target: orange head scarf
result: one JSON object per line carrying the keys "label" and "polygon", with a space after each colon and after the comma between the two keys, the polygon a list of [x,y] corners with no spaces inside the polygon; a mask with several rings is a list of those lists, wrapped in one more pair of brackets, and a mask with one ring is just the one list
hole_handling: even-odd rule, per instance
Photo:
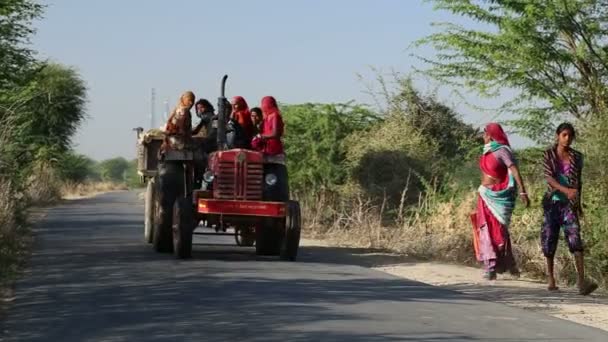
{"label": "orange head scarf", "polygon": [[[248,139],[253,136],[254,126],[253,128],[253,123],[251,119],[251,114],[247,103],[245,99],[241,96],[234,96],[232,100],[233,106],[233,112],[234,119],[238,122],[248,136]],[[240,108],[237,110],[234,109],[237,105]]]}

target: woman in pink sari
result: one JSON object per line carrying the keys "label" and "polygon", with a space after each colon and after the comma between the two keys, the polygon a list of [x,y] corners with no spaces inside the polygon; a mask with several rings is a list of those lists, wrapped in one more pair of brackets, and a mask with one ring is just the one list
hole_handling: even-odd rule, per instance
{"label": "woman in pink sari", "polygon": [[478,261],[484,262],[485,272],[485,277],[490,280],[495,280],[497,273],[508,271],[513,275],[518,276],[519,274],[512,252],[509,230],[509,226],[517,195],[517,188],[521,190],[519,194],[525,206],[529,207],[529,200],[525,191],[525,187],[512,152],[508,138],[500,125],[496,123],[490,123],[484,129],[484,149],[479,163],[482,173],[481,184],[478,190],[478,195],[477,209],[474,215],[475,232],[479,245],[476,254]]}

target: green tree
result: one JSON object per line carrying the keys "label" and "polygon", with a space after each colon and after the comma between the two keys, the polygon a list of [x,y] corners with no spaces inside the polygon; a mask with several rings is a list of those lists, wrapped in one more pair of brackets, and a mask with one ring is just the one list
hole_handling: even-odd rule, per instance
{"label": "green tree", "polygon": [[46,64],[33,78],[24,91],[29,94],[29,99],[21,111],[16,123],[21,133],[20,141],[31,149],[37,149],[43,146],[54,146],[62,153],[68,151],[71,145],[71,139],[85,117],[86,93],[86,86],[78,73],[74,69],[57,64]]}
{"label": "green tree", "polygon": [[417,201],[420,192],[426,190],[431,186],[430,180],[443,182],[447,175],[453,173],[454,169],[462,166],[464,161],[471,160],[473,153],[478,154],[481,143],[477,137],[479,132],[468,124],[464,123],[460,115],[451,108],[437,100],[434,95],[423,95],[414,87],[410,78],[395,74],[391,83],[395,86],[389,87],[387,81],[381,76],[377,77],[382,90],[380,94],[386,101],[385,120],[374,125],[371,129],[353,134],[346,139],[346,167],[355,183],[365,194],[377,199],[387,198],[390,204],[400,204],[403,192],[407,187],[406,201]]}
{"label": "green tree", "polygon": [[28,70],[28,66],[32,64],[34,52],[27,47],[30,37],[35,31],[31,25],[32,21],[41,17],[44,6],[30,0],[2,0],[0,3],[0,61],[0,89],[6,88],[22,81],[23,77],[24,71]]}
{"label": "green tree", "polygon": [[363,130],[380,119],[375,114],[363,107],[351,104],[318,104],[309,103],[297,105],[289,105],[283,106],[282,111],[286,126],[285,131],[285,143],[290,175],[290,182],[295,189],[317,189],[324,188],[329,189],[345,182],[347,173],[343,166],[345,152],[342,143],[345,137],[357,131]]}
{"label": "green tree", "polygon": [[72,151],[68,151],[57,162],[61,178],[64,180],[71,181],[77,183],[81,183],[88,180],[99,180],[101,176],[97,173],[96,166],[96,162],[90,158],[84,155],[78,154]]}
{"label": "green tree", "polygon": [[128,172],[130,165],[129,161],[121,157],[109,159],[103,161],[99,163],[98,167],[101,177],[103,181],[118,182],[122,183],[126,181],[127,172]]}
{"label": "green tree", "polygon": [[34,51],[28,48],[29,40],[35,31],[32,27],[32,21],[42,16],[43,7],[32,0],[3,0],[0,4],[0,145],[0,177],[16,181],[15,176],[20,173],[22,163],[18,163],[16,158],[20,157],[21,161],[30,160],[32,156],[22,152],[23,146],[14,141],[23,133],[19,131],[16,122],[19,112],[28,98],[22,91],[21,87],[29,81],[30,72],[34,70]]}
{"label": "green tree", "polygon": [[0,92],[0,143],[0,151],[8,172],[4,174],[19,182],[18,178],[22,180],[28,177],[33,161],[48,161],[61,159],[65,153],[69,151],[71,146],[71,139],[85,116],[86,89],[84,83],[73,69],[55,64],[48,64],[33,75],[25,85]]}
{"label": "green tree", "polygon": [[144,187],[144,184],[142,183],[140,175],[137,172],[137,167],[138,163],[137,158],[133,160],[129,161],[129,166],[125,174],[125,179],[126,185],[130,188],[140,188]]}
{"label": "green tree", "polygon": [[608,105],[608,0],[431,0],[436,8],[482,23],[487,29],[471,29],[452,23],[440,23],[441,31],[419,41],[418,44],[434,46],[438,53],[434,58],[421,58],[430,64],[429,74],[444,82],[474,90],[485,96],[499,96],[501,91],[508,88],[518,90],[516,97],[502,106],[501,110],[521,114],[520,119],[510,122],[525,134],[538,141],[545,141],[549,138],[554,122],[568,117],[585,121],[605,111]]}
{"label": "green tree", "polygon": [[395,80],[397,85],[397,91],[390,96],[389,115],[402,116],[413,129],[428,140],[434,142],[437,146],[438,159],[450,160],[455,159],[460,160],[470,158],[469,153],[481,143],[476,137],[479,131],[463,121],[461,116],[451,108],[437,100],[434,96],[426,96],[421,94],[413,85],[411,78],[407,77],[399,77]]}

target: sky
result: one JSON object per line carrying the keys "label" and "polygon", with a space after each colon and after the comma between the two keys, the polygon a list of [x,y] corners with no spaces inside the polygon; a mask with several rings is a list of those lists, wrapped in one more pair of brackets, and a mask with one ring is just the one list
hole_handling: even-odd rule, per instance
{"label": "sky", "polygon": [[[161,126],[166,100],[172,108],[183,91],[192,90],[198,98],[206,98],[216,104],[221,76],[228,73],[227,96],[243,95],[253,107],[264,95],[274,95],[281,103],[327,102],[344,102],[352,100],[362,103],[371,103],[365,84],[374,80],[372,67],[384,72],[395,71],[406,73],[424,66],[412,53],[432,57],[433,51],[429,48],[411,49],[411,43],[435,31],[430,23],[444,21],[459,21],[449,13],[434,11],[431,4],[421,0],[254,0],[42,0],[48,6],[43,19],[35,23],[37,30],[32,42],[40,57],[72,66],[80,72],[88,87],[87,119],[74,139],[75,150],[98,160],[119,156],[135,158],[135,127],[149,128],[152,109],[151,92],[155,90],[155,126]],[[442,88],[439,93],[441,99],[458,110],[466,121],[478,126],[493,119],[493,113],[475,111],[450,93],[450,89]],[[491,106],[496,102],[483,102],[471,95],[466,101]],[[421,90],[432,90],[437,84],[420,81]],[[512,142],[516,146],[526,142],[516,137]],[[362,83],[357,74],[364,76]]]}

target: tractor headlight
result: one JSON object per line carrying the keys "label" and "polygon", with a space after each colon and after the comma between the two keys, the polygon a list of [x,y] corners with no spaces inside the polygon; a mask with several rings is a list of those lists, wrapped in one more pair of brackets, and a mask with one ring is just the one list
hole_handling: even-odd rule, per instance
{"label": "tractor headlight", "polygon": [[215,176],[214,175],[212,171],[206,171],[203,175],[203,180],[208,183],[214,182],[213,181]]}
{"label": "tractor headlight", "polygon": [[265,182],[268,186],[272,186],[276,184],[278,180],[276,175],[274,174],[267,174],[265,177]]}

